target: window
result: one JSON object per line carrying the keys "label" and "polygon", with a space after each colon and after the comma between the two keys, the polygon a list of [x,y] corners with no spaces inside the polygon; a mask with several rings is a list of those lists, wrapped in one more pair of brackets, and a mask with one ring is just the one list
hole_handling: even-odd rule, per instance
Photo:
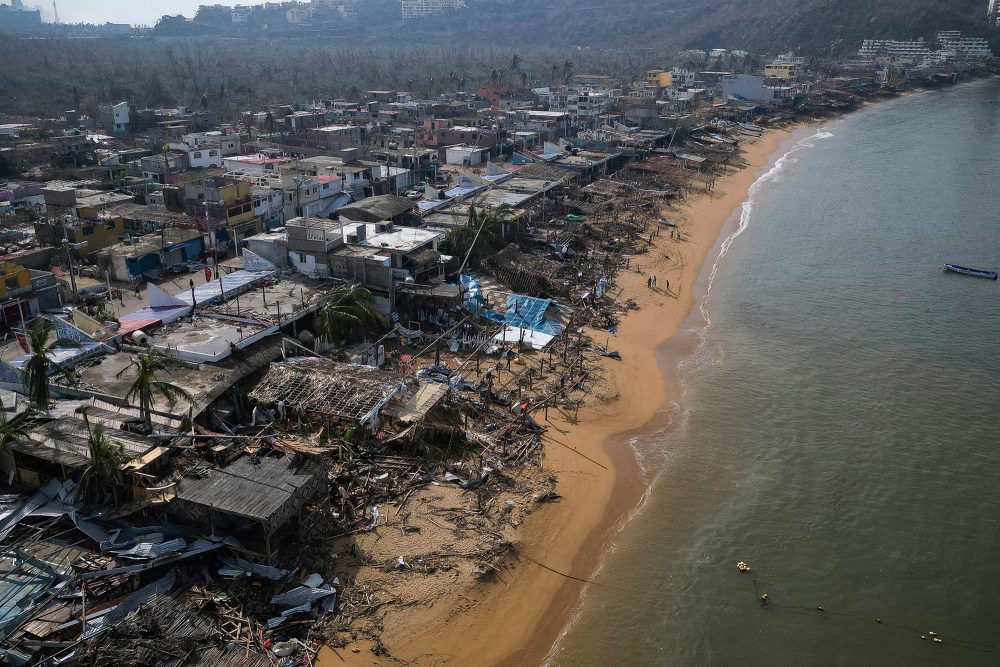
{"label": "window", "polygon": [[5,280],[5,285],[7,290],[17,290],[20,286],[19,281],[17,277],[10,277]]}
{"label": "window", "polygon": [[196,159],[200,159],[202,158],[202,154],[200,151],[196,151],[193,153],[193,157]]}
{"label": "window", "polygon": [[309,228],[311,229],[307,229],[306,238],[310,241],[324,241],[324,233],[322,229]]}
{"label": "window", "polygon": [[213,149],[209,151],[209,155],[210,157],[214,157],[218,155],[218,151]]}
{"label": "window", "polygon": [[82,231],[83,235],[86,236],[93,235],[95,230],[93,226],[83,226]]}

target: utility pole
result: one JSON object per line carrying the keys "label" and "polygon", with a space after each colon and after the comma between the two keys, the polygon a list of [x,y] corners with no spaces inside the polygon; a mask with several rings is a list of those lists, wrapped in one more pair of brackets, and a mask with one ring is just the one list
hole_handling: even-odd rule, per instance
{"label": "utility pole", "polygon": [[68,237],[68,232],[66,226],[66,216],[62,216],[60,219],[64,236],[63,243],[67,253],[67,258],[69,269],[71,285],[74,303],[78,303],[79,301],[77,285],[74,272],[72,249]]}

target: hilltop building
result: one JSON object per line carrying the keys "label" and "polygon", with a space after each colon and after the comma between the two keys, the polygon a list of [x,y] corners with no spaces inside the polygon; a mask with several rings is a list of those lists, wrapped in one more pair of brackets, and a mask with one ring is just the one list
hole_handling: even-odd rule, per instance
{"label": "hilltop building", "polygon": [[404,22],[447,11],[455,11],[468,7],[463,0],[401,0],[401,4],[402,18]]}

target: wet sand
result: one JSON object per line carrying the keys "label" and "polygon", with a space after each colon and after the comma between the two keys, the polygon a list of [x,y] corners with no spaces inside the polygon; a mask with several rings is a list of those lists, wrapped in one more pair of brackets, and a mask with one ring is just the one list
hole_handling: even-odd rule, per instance
{"label": "wet sand", "polygon": [[[327,667],[338,665],[541,665],[571,618],[586,583],[599,564],[616,529],[641,500],[647,488],[627,440],[642,431],[660,409],[676,396],[657,360],[657,353],[681,328],[699,294],[695,286],[706,258],[716,258],[722,230],[747,198],[750,185],[779,157],[778,148],[791,131],[773,130],[743,146],[747,168],[718,179],[711,193],[689,195],[677,210],[665,211],[666,216],[679,222],[683,240],[672,239],[669,228],[663,227],[651,251],[632,260],[641,272],[624,270],[611,294],[622,300],[633,298],[641,307],[624,318],[615,337],[605,332],[591,332],[595,341],[621,353],[621,361],[605,359],[602,393],[614,398],[582,408],[574,424],[550,411],[545,451],[545,465],[558,479],[560,501],[540,506],[520,529],[517,555],[494,583],[458,584],[452,594],[429,608],[413,607],[395,627],[386,627],[381,639],[393,657],[375,657],[365,643],[339,650],[324,649],[317,664]],[[650,274],[657,276],[658,289],[646,287]]]}

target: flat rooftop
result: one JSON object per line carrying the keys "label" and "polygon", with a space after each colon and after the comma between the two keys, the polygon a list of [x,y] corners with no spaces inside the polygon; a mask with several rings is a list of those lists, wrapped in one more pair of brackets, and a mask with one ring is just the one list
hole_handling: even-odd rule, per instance
{"label": "flat rooftop", "polygon": [[413,228],[405,228],[396,231],[379,233],[369,237],[364,241],[360,242],[360,245],[373,248],[389,249],[400,252],[412,252],[435,240],[443,237],[442,233],[430,230]]}

